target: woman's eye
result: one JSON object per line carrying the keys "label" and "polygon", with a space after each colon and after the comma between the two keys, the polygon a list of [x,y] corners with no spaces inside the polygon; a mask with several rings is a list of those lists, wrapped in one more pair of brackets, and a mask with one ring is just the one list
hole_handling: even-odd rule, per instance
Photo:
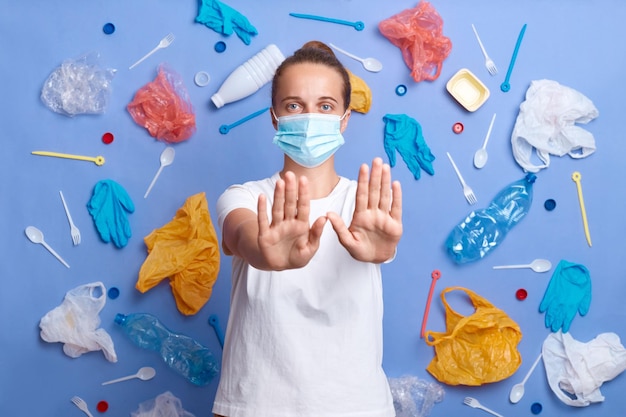
{"label": "woman's eye", "polygon": [[323,104],[322,106],[321,104],[321,109],[326,112],[331,111],[332,111],[332,106],[328,104]]}

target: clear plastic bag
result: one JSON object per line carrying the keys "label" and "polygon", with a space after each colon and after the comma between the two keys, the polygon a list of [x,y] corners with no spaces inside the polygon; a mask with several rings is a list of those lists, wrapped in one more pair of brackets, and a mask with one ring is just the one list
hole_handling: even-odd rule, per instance
{"label": "clear plastic bag", "polygon": [[195,417],[193,414],[188,412],[183,409],[181,401],[170,392],[168,391],[159,395],[155,398],[144,402],[140,404],[137,410],[131,413],[131,417]]}
{"label": "clear plastic bag", "polygon": [[414,376],[405,376],[398,378],[389,378],[389,382],[396,414],[396,417],[425,417],[429,416],[434,404],[442,401],[444,397],[444,390],[442,386],[434,382],[429,382],[418,378]]}
{"label": "clear plastic bag", "polygon": [[45,105],[53,111],[70,117],[79,114],[99,114],[104,113],[108,105],[111,89],[111,82],[115,74],[115,70],[102,68],[99,64],[99,53],[89,53],[74,59],[67,59],[49,75],[42,88],[41,99]]}

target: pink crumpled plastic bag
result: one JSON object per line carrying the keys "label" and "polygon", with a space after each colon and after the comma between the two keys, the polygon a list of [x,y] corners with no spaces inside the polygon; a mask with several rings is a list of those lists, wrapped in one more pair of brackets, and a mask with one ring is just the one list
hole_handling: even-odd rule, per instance
{"label": "pink crumpled plastic bag", "polygon": [[158,73],[155,79],[138,90],[133,99],[128,105],[127,109],[134,121],[148,130],[149,134],[159,140],[169,143],[177,143],[189,139],[196,131],[195,115],[187,91],[179,74],[165,64],[161,64],[158,69]]}
{"label": "pink crumpled plastic bag", "polygon": [[379,31],[393,44],[401,49],[404,61],[411,70],[411,76],[417,83],[424,80],[433,81],[439,77],[443,62],[448,56],[452,48],[452,43],[450,39],[443,35],[443,20],[431,4],[425,1],[420,1],[414,9],[407,9],[379,23]]}

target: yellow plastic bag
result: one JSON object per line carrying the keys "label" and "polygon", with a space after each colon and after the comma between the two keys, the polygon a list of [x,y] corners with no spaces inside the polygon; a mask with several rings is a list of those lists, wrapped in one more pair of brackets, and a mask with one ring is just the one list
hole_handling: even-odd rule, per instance
{"label": "yellow plastic bag", "polygon": [[368,113],[371,106],[372,100],[372,95],[371,90],[364,80],[347,70],[351,85],[351,97],[350,108],[355,111],[362,113]]}
{"label": "yellow plastic bag", "polygon": [[[435,349],[435,356],[426,369],[439,381],[451,385],[462,385],[475,386],[499,381],[508,378],[517,370],[521,363],[521,356],[517,348],[522,336],[520,328],[505,312],[492,305],[488,300],[465,288],[459,287],[448,287],[441,292],[441,297],[446,313],[446,332],[438,332],[426,331],[425,336],[426,343]],[[456,290],[465,291],[476,310],[470,316],[462,316],[451,308],[445,298],[445,294]]]}
{"label": "yellow plastic bag", "polygon": [[141,267],[136,285],[136,289],[144,293],[155,286],[168,276],[178,310],[183,314],[190,315],[197,313],[210,298],[213,286],[217,278],[220,265],[220,253],[217,236],[211,220],[205,193],[199,193],[188,198],[170,222],[161,228],[153,230],[144,240],[149,254]]}

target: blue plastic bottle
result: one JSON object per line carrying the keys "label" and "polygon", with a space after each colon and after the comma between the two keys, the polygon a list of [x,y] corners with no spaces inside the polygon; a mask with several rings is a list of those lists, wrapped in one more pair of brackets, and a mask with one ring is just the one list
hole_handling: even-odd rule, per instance
{"label": "blue plastic bottle", "polygon": [[528,212],[531,206],[533,194],[533,184],[536,179],[536,174],[528,173],[524,178],[507,186],[498,193],[487,208],[471,212],[463,221],[452,230],[445,243],[448,253],[456,263],[460,264],[475,261],[483,258],[501,243],[508,233]]}
{"label": "blue plastic bottle", "polygon": [[175,333],[166,328],[156,317],[146,313],[137,313],[128,315],[116,314],[115,323],[121,326],[124,332],[137,346],[159,352],[165,362],[173,369],[185,377],[194,384],[200,386],[208,384],[218,372],[218,365],[211,351],[188,336]]}

